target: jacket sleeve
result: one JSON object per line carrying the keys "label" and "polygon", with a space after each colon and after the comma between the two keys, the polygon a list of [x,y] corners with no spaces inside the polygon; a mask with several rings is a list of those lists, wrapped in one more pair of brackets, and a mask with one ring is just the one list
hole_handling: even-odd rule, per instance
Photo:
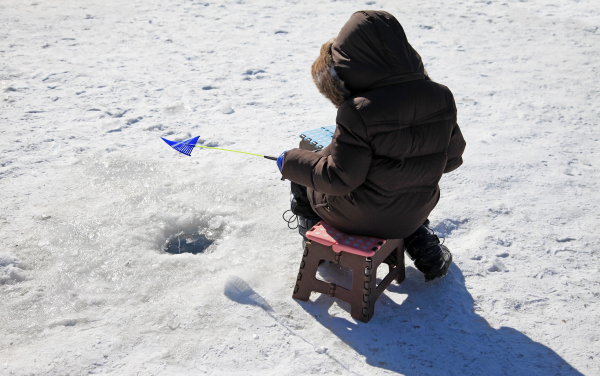
{"label": "jacket sleeve", "polygon": [[312,188],[318,192],[336,196],[342,196],[352,191],[364,182],[371,162],[372,152],[366,132],[366,128],[358,112],[352,103],[345,103],[339,108],[336,121],[337,125],[328,153],[315,153],[299,149],[292,149],[285,154],[282,171],[283,177],[302,185]]}
{"label": "jacket sleeve", "polygon": [[447,152],[447,162],[443,173],[447,173],[453,171],[463,164],[463,160],[462,159],[462,155],[466,147],[466,143],[463,137],[460,129],[457,123],[453,130],[449,145]]}

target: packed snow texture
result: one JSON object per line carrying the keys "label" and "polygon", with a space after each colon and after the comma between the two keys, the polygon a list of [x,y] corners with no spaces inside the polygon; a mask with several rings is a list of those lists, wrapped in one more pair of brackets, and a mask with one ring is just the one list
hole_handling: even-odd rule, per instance
{"label": "packed snow texture", "polygon": [[[399,1],[146,0],[142,1],[83,0],[45,1],[1,0],[0,9],[0,375],[78,375],[90,373],[125,375],[296,375],[315,374],[366,375],[600,375],[600,237],[596,231],[600,222],[599,127],[600,107],[600,8],[595,0]],[[441,179],[442,200],[430,217],[433,227],[453,252],[455,262],[446,278],[428,284],[408,260],[406,282],[391,285],[377,303],[374,317],[367,325],[351,319],[347,304],[317,294],[307,303],[291,299],[302,253],[300,237],[280,219],[289,204],[289,183],[281,181],[275,162],[239,154],[196,148],[191,158],[175,152],[159,138],[182,140],[199,134],[201,145],[274,155],[297,145],[299,132],[334,123],[336,111],[315,89],[309,71],[322,43],[335,36],[352,12],[362,9],[385,9],[398,18],[433,79],[448,86],[455,95],[460,126],[468,143],[463,167]],[[204,253],[172,255],[160,250],[167,238],[181,232],[202,234],[214,241]],[[334,278],[342,273],[322,270],[320,275]]]}

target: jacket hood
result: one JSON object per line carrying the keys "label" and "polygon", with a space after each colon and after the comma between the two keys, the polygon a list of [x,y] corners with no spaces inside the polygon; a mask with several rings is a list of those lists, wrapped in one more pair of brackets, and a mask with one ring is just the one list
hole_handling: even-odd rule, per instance
{"label": "jacket hood", "polygon": [[354,13],[340,31],[331,48],[331,54],[336,72],[348,90],[354,95],[380,87],[398,83],[427,78],[421,58],[409,43],[402,27],[395,17],[385,11],[359,11]]}
{"label": "jacket hood", "polygon": [[320,92],[338,108],[343,102],[351,96],[351,94],[346,88],[343,81],[340,79],[335,70],[331,54],[334,38],[322,45],[319,57],[316,59],[311,68],[311,73],[315,84]]}

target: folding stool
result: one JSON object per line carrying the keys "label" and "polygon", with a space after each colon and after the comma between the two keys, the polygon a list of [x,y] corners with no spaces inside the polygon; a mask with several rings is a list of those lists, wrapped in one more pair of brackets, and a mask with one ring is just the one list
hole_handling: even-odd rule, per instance
{"label": "folding stool", "polygon": [[[313,291],[328,295],[349,303],[351,307],[351,315],[354,319],[364,322],[368,322],[374,314],[374,304],[381,294],[394,279],[400,284],[405,278],[404,251],[404,239],[392,239],[388,240],[371,237],[349,235],[342,232],[321,221],[306,233],[308,240],[305,245],[304,252],[293,295],[293,299],[307,301]],[[333,283],[323,281],[316,279],[316,273],[322,259],[327,261],[350,268],[352,272],[352,284],[351,291]],[[376,277],[377,268],[383,262],[388,263],[390,271],[377,286]]]}

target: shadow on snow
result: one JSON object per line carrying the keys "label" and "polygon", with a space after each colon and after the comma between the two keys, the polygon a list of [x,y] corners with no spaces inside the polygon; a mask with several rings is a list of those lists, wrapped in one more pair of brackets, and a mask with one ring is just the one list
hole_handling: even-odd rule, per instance
{"label": "shadow on snow", "polygon": [[[508,327],[492,328],[484,318],[474,313],[474,300],[467,290],[462,272],[454,263],[445,279],[424,284],[422,274],[412,267],[406,268],[407,278],[400,286],[392,283],[376,303],[375,315],[368,324],[330,315],[328,311],[334,302],[348,312],[350,305],[325,295],[313,294],[317,299],[311,302],[298,302],[307,312],[354,350],[366,358],[366,362],[370,365],[411,376],[416,375],[561,375],[578,376],[582,375],[552,350],[542,344],[535,342],[519,331]],[[391,294],[407,294],[406,299],[398,305],[390,298]]]}

